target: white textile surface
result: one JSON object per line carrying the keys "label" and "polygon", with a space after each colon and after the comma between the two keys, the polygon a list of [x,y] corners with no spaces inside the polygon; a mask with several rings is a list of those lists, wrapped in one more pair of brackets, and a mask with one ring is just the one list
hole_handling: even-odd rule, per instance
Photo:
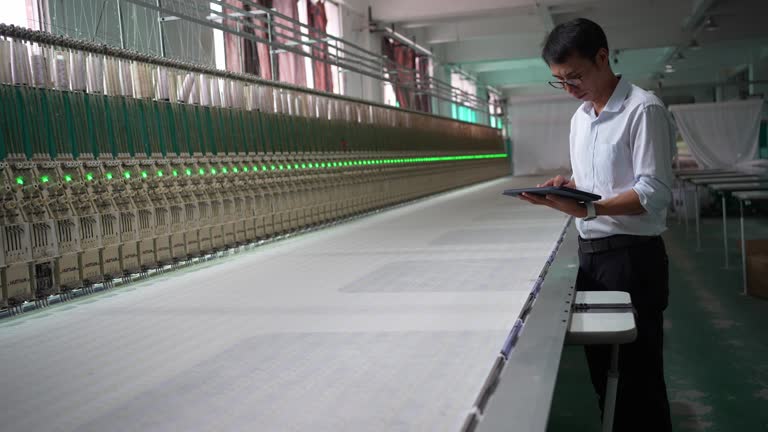
{"label": "white textile surface", "polygon": [[726,168],[754,160],[758,155],[759,126],[764,102],[760,100],[746,100],[714,103],[707,103],[680,105],[671,105],[669,108],[675,118],[676,124],[699,166],[706,168]]}
{"label": "white textile surface", "polygon": [[542,179],[514,178],[482,184],[344,224],[171,273],[0,322],[0,410],[2,431],[336,431],[459,431],[566,220],[562,214],[501,195],[505,188],[528,186]]}
{"label": "white textile surface", "polygon": [[513,164],[514,175],[531,175],[557,172],[564,173],[570,172],[569,138],[570,126],[570,119],[582,102],[569,97],[546,100],[537,100],[509,103],[509,129],[512,142]]}

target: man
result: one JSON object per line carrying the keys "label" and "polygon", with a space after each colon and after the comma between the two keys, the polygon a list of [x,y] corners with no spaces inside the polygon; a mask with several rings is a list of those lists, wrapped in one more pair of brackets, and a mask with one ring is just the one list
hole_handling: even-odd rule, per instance
{"label": "man", "polygon": [[[636,311],[637,338],[635,342],[621,347],[619,364],[620,376],[614,424],[615,431],[671,431],[670,413],[663,370],[663,315],[668,299],[668,259],[660,234],[666,230],[666,210],[671,200],[672,166],[674,136],[668,112],[658,98],[614,74],[610,66],[607,39],[600,26],[588,19],[576,19],[555,27],[546,39],[542,55],[556,80],[548,84],[563,89],[584,102],[572,117],[570,128],[570,153],[573,175],[570,180],[559,176],[539,186],[565,186],[599,194],[604,199],[593,204],[581,204],[573,200],[551,195],[544,197],[525,195],[521,198],[533,204],[548,206],[577,218],[580,265],[577,278],[577,290],[615,290],[629,292]],[[609,367],[610,350],[609,346],[586,346],[586,354],[592,381],[602,409],[606,386],[606,373]]]}

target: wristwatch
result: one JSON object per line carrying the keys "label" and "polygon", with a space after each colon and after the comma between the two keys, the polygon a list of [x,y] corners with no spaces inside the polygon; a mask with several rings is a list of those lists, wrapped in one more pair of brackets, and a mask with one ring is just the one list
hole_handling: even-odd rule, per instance
{"label": "wristwatch", "polygon": [[585,206],[587,210],[587,216],[582,219],[585,221],[589,221],[594,219],[597,217],[594,203],[590,201],[591,202],[585,202]]}

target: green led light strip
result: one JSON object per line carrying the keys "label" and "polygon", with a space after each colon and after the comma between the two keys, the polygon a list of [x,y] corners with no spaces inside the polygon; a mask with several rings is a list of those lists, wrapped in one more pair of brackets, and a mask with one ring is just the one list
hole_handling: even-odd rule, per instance
{"label": "green led light strip", "polygon": [[[356,166],[391,165],[400,164],[444,162],[474,160],[495,159],[506,158],[509,156],[504,153],[498,153],[494,154],[487,154],[452,156],[428,157],[396,159],[357,160],[335,161],[296,164],[276,165],[261,165],[261,171],[290,170],[296,170],[322,168],[330,168]],[[215,175],[219,172],[226,174],[230,172],[237,173],[241,171],[238,167],[227,168],[223,166],[220,171],[215,168],[210,168],[210,174]],[[193,175],[193,170],[187,167],[183,172],[188,176]],[[206,170],[202,168],[198,168],[198,174],[202,176],[206,174]],[[130,179],[131,175],[127,170],[123,174],[126,179]],[[164,175],[163,171],[159,170],[155,173],[159,178]],[[16,180],[18,184],[23,184],[23,178],[19,176]],[[254,172],[259,172],[259,167],[254,165],[251,170]],[[141,176],[146,179],[148,176],[147,171],[142,171]],[[249,172],[248,166],[242,166],[242,172]],[[106,173],[105,177],[112,180],[112,173]],[[172,170],[173,176],[178,176],[179,172],[176,170]],[[92,174],[88,174],[91,176],[88,180],[93,179]],[[71,182],[71,177],[66,180]]]}

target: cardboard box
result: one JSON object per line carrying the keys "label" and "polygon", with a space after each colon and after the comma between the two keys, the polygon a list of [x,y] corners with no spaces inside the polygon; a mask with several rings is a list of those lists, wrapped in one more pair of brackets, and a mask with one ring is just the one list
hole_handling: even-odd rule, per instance
{"label": "cardboard box", "polygon": [[761,255],[768,256],[768,239],[757,239],[753,240],[746,240],[746,253],[747,257]]}
{"label": "cardboard box", "polygon": [[757,255],[755,256],[747,257],[747,295],[768,299],[768,255]]}
{"label": "cardboard box", "polygon": [[747,282],[747,294],[751,296],[768,299],[768,240],[763,239],[761,240],[746,240],[746,260]]}

